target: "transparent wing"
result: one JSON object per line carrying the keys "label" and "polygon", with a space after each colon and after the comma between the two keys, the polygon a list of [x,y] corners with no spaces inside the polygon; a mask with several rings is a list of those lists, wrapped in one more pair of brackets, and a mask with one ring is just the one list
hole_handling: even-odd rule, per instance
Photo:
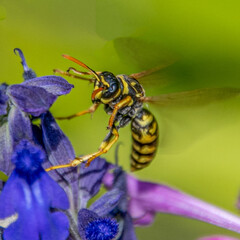
{"label": "transparent wing", "polygon": [[130,74],[129,77],[132,77],[136,79],[146,88],[157,86],[164,86],[168,84],[169,82],[167,75],[166,77],[163,71],[169,66],[173,64],[176,61],[174,60],[171,61],[168,61],[168,62],[157,66],[153,68],[136,73]]}
{"label": "transparent wing", "polygon": [[145,97],[141,99],[143,102],[154,103],[158,105],[165,106],[191,106],[202,105],[207,104],[212,102],[226,99],[236,97],[240,95],[240,89],[238,88],[205,88],[203,89],[199,89],[188,91],[165,94],[164,94],[157,96],[149,97]]}

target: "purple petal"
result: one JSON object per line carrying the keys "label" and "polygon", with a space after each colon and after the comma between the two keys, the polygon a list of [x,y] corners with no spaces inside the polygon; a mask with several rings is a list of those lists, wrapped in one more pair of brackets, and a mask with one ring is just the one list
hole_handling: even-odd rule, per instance
{"label": "purple petal", "polygon": [[0,144],[1,148],[0,155],[0,171],[3,171],[6,175],[10,175],[14,167],[15,166],[11,163],[12,147],[12,138],[10,137],[9,128],[9,124],[7,121],[0,126]]}
{"label": "purple petal", "polygon": [[230,237],[228,236],[214,235],[216,236],[210,236],[197,239],[199,240],[238,240],[240,239]]}
{"label": "purple petal", "polygon": [[22,49],[16,48],[14,49],[14,53],[19,55],[22,61],[21,62],[21,63],[23,66],[24,71],[23,76],[23,77],[25,81],[33,78],[36,78],[36,73],[30,68],[28,66],[25,59],[23,52],[20,50]]}
{"label": "purple petal", "polygon": [[134,221],[134,225],[137,226],[144,226],[149,225],[153,223],[155,218],[156,212],[148,212],[144,214],[144,216],[135,220]]}
{"label": "purple petal", "polygon": [[56,96],[64,95],[69,93],[74,86],[73,85],[68,83],[65,79],[59,76],[54,76],[54,75],[52,76],[45,76],[32,79],[21,84],[23,85],[30,86],[34,86],[44,88],[47,92],[52,94]]}
{"label": "purple petal", "polygon": [[119,189],[114,189],[106,193],[92,204],[89,209],[93,211],[97,214],[102,217],[105,216],[107,216],[119,203],[124,194],[123,192],[118,190]]}
{"label": "purple petal", "polygon": [[57,97],[52,94],[48,92],[43,88],[34,86],[29,86],[17,84],[18,85],[12,85],[8,88],[7,93],[13,103],[21,109],[21,110],[34,116],[38,116],[43,113],[47,111],[54,102],[55,101]]}
{"label": "purple petal", "polygon": [[220,227],[235,231],[240,233],[240,218],[237,216],[219,208],[191,196],[169,187],[165,185],[158,184],[147,182],[139,181],[128,174],[127,184],[128,182],[128,192],[130,196],[130,202],[129,213],[133,219],[140,219],[144,217],[149,213],[160,212],[173,214],[195,219],[219,226]]}
{"label": "purple petal", "polygon": [[20,141],[23,139],[27,139],[31,141],[33,140],[32,128],[30,120],[26,113],[22,112],[21,110],[14,106],[12,106],[10,112],[8,116],[9,130],[10,136],[12,140],[13,146],[15,146]]}
{"label": "purple petal", "polygon": [[[53,117],[50,112],[41,115],[41,122],[44,146],[47,153],[50,165],[55,165],[66,164],[68,163],[75,158],[75,153],[70,141],[69,140],[60,128]],[[58,169],[55,171],[51,171],[50,173],[54,180],[63,183],[67,181],[71,182],[73,177],[72,174],[71,168],[61,168],[63,169]]]}
{"label": "purple petal", "polygon": [[137,240],[137,238],[135,233],[134,228],[131,217],[130,218],[129,214],[125,214],[127,215],[124,218],[124,222],[123,231],[121,236],[119,240]]}
{"label": "purple petal", "polygon": [[101,186],[103,177],[108,169],[109,164],[105,161],[105,159],[100,158],[96,158],[87,169],[84,165],[80,165],[80,174],[78,179],[79,181],[81,201],[81,205],[80,208],[82,208],[86,207],[86,205],[89,199],[95,196],[98,192]]}
{"label": "purple petal", "polygon": [[8,85],[4,83],[0,85],[0,115],[4,115],[7,114],[7,104],[8,96],[6,94],[6,90],[8,86]]}

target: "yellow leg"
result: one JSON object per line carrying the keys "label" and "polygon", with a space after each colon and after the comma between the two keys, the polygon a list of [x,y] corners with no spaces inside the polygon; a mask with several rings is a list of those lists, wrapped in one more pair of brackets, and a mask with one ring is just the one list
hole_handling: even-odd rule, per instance
{"label": "yellow leg", "polygon": [[112,125],[113,127],[114,120],[117,114],[117,113],[119,110],[120,109],[126,106],[133,101],[131,97],[132,96],[127,96],[127,97],[123,99],[118,103],[115,105],[113,111],[109,120],[109,123],[107,128],[110,129],[111,129]]}
{"label": "yellow leg", "polygon": [[[67,72],[72,71],[77,74],[82,75],[92,75],[92,72],[85,72],[74,69],[76,68],[70,67],[67,71]],[[102,72],[97,72],[95,73],[99,74]],[[93,79],[95,79],[94,77]]]}
{"label": "yellow leg", "polygon": [[54,73],[58,73],[64,76],[66,76],[78,79],[89,81],[91,83],[93,83],[95,80],[93,78],[89,78],[81,76],[74,75],[68,72],[68,71],[66,72],[59,69],[54,69],[54,71],[53,69]]}
{"label": "yellow leg", "polygon": [[89,156],[88,160],[86,164],[86,167],[88,167],[93,160],[97,157],[103,154],[108,152],[114,143],[118,140],[119,136],[118,132],[115,126],[113,126],[111,130],[108,134],[104,140],[101,144],[98,151],[92,154],[90,154],[90,158]]}
{"label": "yellow leg", "polygon": [[96,152],[95,153],[86,155],[81,157],[77,157],[68,164],[62,165],[58,165],[50,167],[44,170],[48,171],[55,170],[55,169],[71,167],[75,167],[80,164],[87,161],[86,166],[87,168],[93,160],[97,157],[109,151],[109,150],[112,146],[118,139],[119,135],[117,130],[115,126],[113,126],[113,127],[111,130],[107,135],[101,144],[99,150]]}
{"label": "yellow leg", "polygon": [[55,117],[56,119],[61,120],[67,120],[65,119],[69,120],[76,117],[81,116],[88,113],[94,113],[98,107],[100,105],[98,104],[94,104],[87,110],[85,110],[69,116],[65,117]]}

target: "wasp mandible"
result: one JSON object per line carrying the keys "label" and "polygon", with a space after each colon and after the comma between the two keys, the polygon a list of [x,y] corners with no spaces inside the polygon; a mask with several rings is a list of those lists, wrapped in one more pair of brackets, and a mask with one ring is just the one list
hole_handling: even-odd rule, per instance
{"label": "wasp mandible", "polygon": [[[158,130],[158,124],[155,118],[151,112],[143,107],[144,102],[154,102],[163,105],[172,105],[186,103],[190,104],[197,103],[203,103],[219,99],[227,98],[240,94],[240,89],[234,88],[214,88],[198,89],[190,91],[175,93],[165,94],[153,97],[146,97],[144,89],[138,80],[160,69],[159,67],[146,71],[129,75],[118,75],[116,76],[112,73],[107,71],[101,72],[96,72],[82,62],[68,55],[63,55],[63,57],[74,62],[88,70],[88,72],[79,71],[72,67],[66,72],[59,70],[54,71],[64,75],[89,81],[95,85],[91,97],[93,104],[89,109],[67,117],[56,118],[59,119],[69,119],[89,113],[95,112],[100,104],[104,104],[104,110],[110,117],[107,128],[109,131],[100,146],[98,151],[81,157],[77,157],[68,164],[53,166],[45,170],[48,171],[59,168],[70,167],[74,167],[85,161],[87,167],[95,158],[107,152],[119,138],[118,130],[131,122],[132,141],[131,166],[131,171],[139,170],[148,166],[153,159],[157,151],[159,131]],[[69,71],[73,71],[76,75],[69,73]],[[86,77],[87,75],[92,77]]]}

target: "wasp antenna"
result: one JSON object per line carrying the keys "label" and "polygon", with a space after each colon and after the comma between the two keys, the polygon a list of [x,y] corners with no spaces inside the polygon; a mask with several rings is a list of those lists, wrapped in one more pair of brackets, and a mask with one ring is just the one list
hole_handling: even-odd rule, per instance
{"label": "wasp antenna", "polygon": [[84,68],[89,70],[96,78],[99,82],[100,80],[100,79],[97,73],[85,64],[79,60],[75,58],[68,55],[64,55],[66,54],[62,55],[63,57],[67,59],[76,63]]}

